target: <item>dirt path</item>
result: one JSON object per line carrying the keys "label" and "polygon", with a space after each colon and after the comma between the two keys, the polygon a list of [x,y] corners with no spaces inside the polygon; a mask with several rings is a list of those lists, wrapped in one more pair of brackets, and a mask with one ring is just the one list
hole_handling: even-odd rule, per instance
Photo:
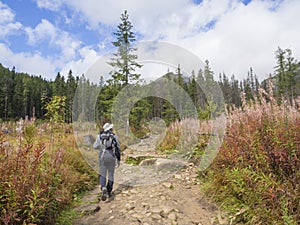
{"label": "dirt path", "polygon": [[[110,224],[123,225],[155,225],[159,224],[164,225],[168,224],[173,225],[182,225],[197,224],[201,225],[222,224],[227,224],[221,217],[221,213],[215,205],[209,202],[199,189],[199,184],[196,178],[197,176],[196,169],[193,164],[185,164],[182,169],[170,170],[161,170],[161,166],[166,169],[165,165],[159,164],[156,168],[149,166],[134,166],[123,163],[116,171],[116,180],[113,197],[107,201],[98,201],[98,197],[100,190],[99,185],[82,199],[82,204],[75,209],[80,212],[81,216],[74,223],[74,225],[90,225],[97,224],[106,225]],[[153,147],[155,142],[155,138],[149,138],[136,146],[132,146],[126,150],[125,155],[144,156],[148,155],[162,159],[166,156],[161,155],[157,155]],[[151,163],[155,162],[152,158],[147,161]]]}

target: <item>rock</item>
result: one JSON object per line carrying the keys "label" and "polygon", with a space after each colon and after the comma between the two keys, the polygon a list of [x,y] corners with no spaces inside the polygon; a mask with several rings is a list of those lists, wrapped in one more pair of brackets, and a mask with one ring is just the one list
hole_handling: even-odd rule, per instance
{"label": "rock", "polygon": [[129,193],[134,194],[138,194],[139,192],[137,190],[133,189],[129,191],[131,192]]}
{"label": "rock", "polygon": [[99,206],[97,206],[94,210],[93,212],[95,213],[99,211],[100,211],[101,207]]}
{"label": "rock", "polygon": [[157,159],[154,165],[157,170],[160,171],[162,170],[167,171],[175,171],[179,169],[186,167],[186,166],[185,162],[178,160],[170,159],[166,159],[160,158],[158,159]]}
{"label": "rock", "polygon": [[95,138],[90,134],[86,135],[83,136],[83,140],[84,144],[89,145],[93,145],[94,141],[95,143]]}
{"label": "rock", "polygon": [[141,204],[143,208],[147,209],[151,208],[150,207],[148,203],[142,202]]}
{"label": "rock", "polygon": [[179,174],[175,174],[174,177],[175,179],[179,179],[180,181],[182,178],[183,177]]}
{"label": "rock", "polygon": [[162,208],[162,215],[163,213],[164,217],[167,217],[171,212],[175,211],[173,208],[166,205],[163,205]]}
{"label": "rock", "polygon": [[135,206],[128,203],[125,205],[126,210],[128,210],[129,211],[134,209],[135,207]]}
{"label": "rock", "polygon": [[172,188],[173,187],[172,183],[168,182],[166,182],[162,184],[164,187],[168,188]]}
{"label": "rock", "polygon": [[94,213],[100,211],[100,209],[101,209],[99,205],[95,203],[96,204],[83,204],[75,208],[76,211],[79,212],[83,213],[84,214],[89,214]]}
{"label": "rock", "polygon": [[115,217],[114,216],[110,216],[109,219],[109,220],[113,220]]}
{"label": "rock", "polygon": [[190,163],[186,166],[190,167],[194,167],[194,163]]}
{"label": "rock", "polygon": [[140,214],[136,213],[135,213],[131,215],[133,216],[131,217],[138,219],[139,220],[143,219],[144,216]]}
{"label": "rock", "polygon": [[163,195],[159,197],[161,198],[160,199],[163,201],[167,200],[167,197],[164,195]]}
{"label": "rock", "polygon": [[151,212],[154,214],[160,214],[164,211],[160,208],[156,207],[152,209],[151,208]]}
{"label": "rock", "polygon": [[130,210],[129,212],[128,210],[128,215],[131,215],[135,213],[135,211],[134,210]]}
{"label": "rock", "polygon": [[157,158],[150,158],[142,160],[139,164],[139,166],[149,166],[154,164],[157,160]]}
{"label": "rock", "polygon": [[161,216],[158,214],[152,214],[151,217],[152,219],[159,220],[161,219]]}
{"label": "rock", "polygon": [[173,221],[175,221],[177,218],[177,214],[175,212],[171,212],[168,216],[168,220],[169,219]]}
{"label": "rock", "polygon": [[153,157],[145,154],[129,154],[131,155],[127,155],[125,161],[130,162],[132,163],[130,164],[139,165],[143,160],[147,159],[151,159]]}

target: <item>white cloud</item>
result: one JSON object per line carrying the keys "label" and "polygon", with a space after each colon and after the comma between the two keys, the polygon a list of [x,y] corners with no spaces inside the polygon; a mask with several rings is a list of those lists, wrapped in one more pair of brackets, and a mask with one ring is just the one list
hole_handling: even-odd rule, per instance
{"label": "white cloud", "polygon": [[15,22],[15,15],[11,9],[0,1],[0,13],[1,17],[0,24],[0,28],[1,32],[0,33],[0,37],[1,39],[4,38],[9,35],[14,33],[19,30],[22,26],[19,22]]}
{"label": "white cloud", "polygon": [[6,67],[10,67],[11,69],[14,65],[15,66],[17,71],[21,72],[25,72],[29,74],[36,75],[41,75],[44,77],[49,79],[54,77],[56,70],[55,66],[52,62],[52,61],[46,58],[44,58],[38,53],[31,54],[27,53],[15,53],[11,51],[8,47],[1,43],[0,44],[0,62]]}
{"label": "white cloud", "polygon": [[[300,59],[300,43],[297,39],[300,35],[300,27],[297,23],[300,19],[300,0],[254,0],[246,6],[238,0],[205,0],[199,5],[193,4],[193,1],[179,0],[168,1],[154,0],[150,1],[130,0],[126,1],[108,0],[75,0],[36,0],[38,7],[56,11],[66,18],[65,9],[61,9],[63,4],[71,11],[67,15],[72,15],[72,19],[86,24],[90,32],[99,32],[103,41],[111,40],[111,27],[115,28],[120,21],[120,14],[127,8],[134,27],[134,31],[140,35],[143,40],[161,40],[183,47],[199,56],[202,61],[208,58],[217,78],[219,72],[224,72],[229,76],[234,73],[239,79],[245,78],[250,67],[253,67],[255,73],[263,80],[267,74],[272,72],[276,62],[274,53],[278,46],[285,48],[291,48],[296,59]],[[92,64],[99,55],[98,51],[102,52],[107,49],[86,47],[84,43],[74,38],[72,34],[57,27],[44,19],[34,28],[26,28],[30,44],[34,45],[47,39],[52,46],[60,49],[60,56],[51,56],[50,61],[66,72],[71,68],[76,75],[76,71],[83,73],[87,66]],[[0,2],[0,10],[5,10],[6,20],[12,23],[11,28],[8,26],[9,22],[2,22],[8,33],[20,28],[21,25],[14,21],[14,15],[11,10]],[[94,46],[106,45],[102,43],[94,43]],[[39,56],[34,54],[29,54],[29,58]]]}
{"label": "white cloud", "polygon": [[300,36],[300,28],[298,24],[300,17],[296,9],[300,9],[300,1],[285,1],[274,11],[269,10],[275,4],[271,1],[255,1],[246,6],[240,5],[221,16],[214,29],[204,33],[200,33],[193,38],[182,40],[181,43],[186,47],[194,52],[202,58],[208,59],[215,71],[220,72],[224,71],[228,75],[234,74],[240,79],[245,78],[248,70],[251,66],[262,81],[268,74],[273,72],[273,68],[276,62],[274,53],[278,46],[285,48],[291,47],[296,58],[300,58],[300,45],[296,38]]}
{"label": "white cloud", "polygon": [[54,79],[57,73],[60,72],[62,76],[67,76],[69,70],[72,70],[74,76],[79,76],[85,73],[100,56],[97,52],[90,47],[84,47],[78,50],[80,56],[78,60],[73,59],[73,60],[64,61],[60,58],[54,57],[46,57],[42,56],[39,52],[33,53],[28,53],[24,52],[16,53],[12,51],[9,47],[2,43],[0,43],[0,61],[3,65],[3,66],[11,68],[15,65],[17,72],[25,72],[31,75],[40,75],[48,79]]}
{"label": "white cloud", "polygon": [[272,73],[275,65],[275,57],[274,53],[278,46],[285,48],[292,48],[295,57],[300,59],[300,42],[296,40],[300,35],[299,17],[300,1],[294,0],[277,1],[269,0],[254,0],[246,6],[239,0],[204,0],[201,4],[197,5],[183,0],[177,0],[170,2],[158,0],[148,1],[131,0],[129,1],[103,0],[100,5],[97,0],[88,0],[84,1],[68,1],[67,4],[77,12],[83,16],[92,28],[98,29],[99,24],[103,24],[110,25],[115,27],[120,21],[120,14],[127,8],[134,27],[134,31],[142,35],[144,40],[160,40],[169,42],[173,44],[177,44],[196,54],[203,60],[208,59],[218,78],[218,72],[224,72],[230,77],[233,73],[240,79],[245,78],[250,67],[253,67],[255,73],[259,76],[261,80],[265,78],[268,73]]}
{"label": "white cloud", "polygon": [[[84,47],[79,50],[80,58],[81,59],[76,60],[72,60],[63,65],[63,68],[61,72],[62,75],[66,75],[69,71],[70,70],[72,70],[74,76],[80,76],[81,74],[85,74],[90,67],[94,64],[99,57],[101,57],[97,51],[88,46],[85,47]],[[95,82],[99,82],[99,80],[97,81],[93,81]],[[100,76],[99,74],[99,78],[100,80]]]}
{"label": "white cloud", "polygon": [[72,38],[70,34],[67,32],[63,31],[56,27],[46,19],[42,19],[42,21],[34,28],[27,27],[25,29],[29,39],[28,38],[28,43],[31,45],[35,46],[36,45],[40,42],[46,41],[51,45],[60,49],[61,53],[61,57],[64,61],[71,60],[76,56],[76,51],[79,49],[81,42]]}
{"label": "white cloud", "polygon": [[47,20],[46,19],[42,19],[42,21],[34,28],[29,27],[25,28],[25,30],[28,36],[28,43],[32,45],[35,45],[36,43],[45,39],[50,40],[50,42],[53,42],[55,40],[57,32],[55,26]]}
{"label": "white cloud", "polygon": [[39,8],[43,8],[55,11],[59,9],[63,3],[63,1],[59,0],[36,0],[37,5]]}
{"label": "white cloud", "polygon": [[[1,3],[0,0],[0,13],[3,18],[0,21],[0,28],[3,32],[0,33],[0,38],[4,37],[6,35],[13,33],[14,30],[19,30],[24,31],[28,38],[28,44],[31,45],[33,50],[29,52],[14,52],[5,41],[0,39],[0,62],[7,67],[15,66],[18,71],[25,72],[35,75],[42,75],[48,78],[54,78],[57,72],[69,65],[69,63],[76,59],[78,55],[84,59],[77,61],[77,67],[80,68],[82,63],[84,64],[89,57],[85,58],[89,54],[83,54],[81,48],[86,49],[82,47],[80,41],[73,38],[71,34],[58,28],[46,19],[42,19],[40,23],[33,28],[29,27],[25,27],[20,23],[15,21],[15,16],[12,11],[8,6]],[[58,53],[53,55],[42,53],[39,47],[41,43],[46,43],[51,48],[56,48]],[[74,70],[74,74],[78,71]]]}

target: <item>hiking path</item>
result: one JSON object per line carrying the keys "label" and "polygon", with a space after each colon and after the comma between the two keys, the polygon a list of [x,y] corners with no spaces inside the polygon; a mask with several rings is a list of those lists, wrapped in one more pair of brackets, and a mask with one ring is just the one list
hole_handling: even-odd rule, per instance
{"label": "hiking path", "polygon": [[106,225],[110,224],[123,225],[186,225],[195,224],[200,225],[227,224],[225,217],[216,205],[209,200],[201,191],[199,186],[200,184],[197,178],[197,170],[193,163],[189,163],[176,158],[171,158],[165,155],[160,154],[154,149],[160,136],[152,136],[142,140],[140,143],[128,147],[123,153],[122,159],[137,160],[140,165],[133,165],[122,162],[120,167],[116,169],[114,189],[112,197],[105,201],[99,201],[100,186],[89,192],[82,198],[81,203],[75,209],[81,215],[72,223],[75,225],[90,225],[97,224]]}

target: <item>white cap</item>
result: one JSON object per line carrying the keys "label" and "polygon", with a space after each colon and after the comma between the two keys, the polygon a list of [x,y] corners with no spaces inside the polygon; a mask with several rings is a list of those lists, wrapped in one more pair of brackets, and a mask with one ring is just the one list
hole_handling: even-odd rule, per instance
{"label": "white cap", "polygon": [[103,127],[104,131],[107,131],[113,128],[113,124],[107,123],[105,123]]}

